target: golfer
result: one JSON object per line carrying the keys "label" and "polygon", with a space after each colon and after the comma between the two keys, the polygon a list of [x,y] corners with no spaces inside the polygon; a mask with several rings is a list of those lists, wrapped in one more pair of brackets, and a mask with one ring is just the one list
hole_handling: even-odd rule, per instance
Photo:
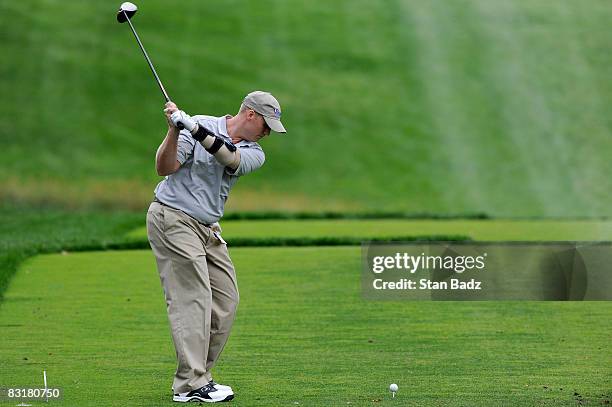
{"label": "golfer", "polygon": [[147,212],[147,230],[149,242],[156,258],[158,270],[166,301],[168,315],[178,362],[173,384],[173,400],[179,402],[201,401],[208,402],[229,401],[235,396],[232,388],[214,382],[211,373],[228,339],[234,320],[239,298],[235,271],[218,223],[224,212],[224,205],[232,187],[240,177],[261,168],[266,156],[257,141],[269,134],[271,130],[280,133],[286,132],[280,120],[281,110],[279,103],[269,92],[255,91],[245,97],[236,116],[215,117],[202,115],[190,117],[171,102],[166,103],[164,111],[168,122],[168,131],[156,154],[156,168],[158,174],[165,177],[156,187],[154,201]]}

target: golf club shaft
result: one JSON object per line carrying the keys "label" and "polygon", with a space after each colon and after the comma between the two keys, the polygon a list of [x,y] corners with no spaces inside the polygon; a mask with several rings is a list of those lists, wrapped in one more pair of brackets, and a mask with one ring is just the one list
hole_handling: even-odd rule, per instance
{"label": "golf club shaft", "polygon": [[152,63],[141,41],[140,40],[138,35],[132,24],[130,19],[124,11],[123,12],[127,21],[138,43],[140,48],[144,55],[153,74],[165,98],[166,102],[171,101],[161,81],[158,76]]}

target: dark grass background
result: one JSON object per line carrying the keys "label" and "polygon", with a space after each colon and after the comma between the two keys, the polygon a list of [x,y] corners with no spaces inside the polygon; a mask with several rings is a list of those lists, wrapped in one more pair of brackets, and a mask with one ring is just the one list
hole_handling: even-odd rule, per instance
{"label": "dark grass background", "polygon": [[[282,102],[288,137],[272,136],[262,142],[268,159],[264,168],[237,185],[229,204],[230,210],[365,211],[375,210],[441,214],[486,214],[493,216],[609,216],[611,192],[612,69],[611,4],[608,0],[569,1],[436,0],[340,1],[187,1],[181,2],[181,12],[169,12],[167,1],[143,1],[134,22],[170,94],[186,112],[219,115],[236,112],[243,96],[252,89],[270,89]],[[154,172],[153,155],[165,132],[161,95],[129,30],[114,20],[118,1],[66,3],[54,0],[28,0],[0,3],[0,53],[5,56],[0,67],[0,144],[1,198],[20,202],[57,203],[67,207],[144,208],[158,179]]]}

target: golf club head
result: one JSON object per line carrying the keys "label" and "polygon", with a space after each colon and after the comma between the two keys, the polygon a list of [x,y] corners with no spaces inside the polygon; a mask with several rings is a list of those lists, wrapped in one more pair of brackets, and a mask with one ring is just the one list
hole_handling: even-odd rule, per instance
{"label": "golf club head", "polygon": [[118,12],[117,13],[117,20],[119,23],[123,23],[132,18],[132,16],[136,13],[137,9],[136,5],[130,2],[125,2],[123,3],[122,3]]}

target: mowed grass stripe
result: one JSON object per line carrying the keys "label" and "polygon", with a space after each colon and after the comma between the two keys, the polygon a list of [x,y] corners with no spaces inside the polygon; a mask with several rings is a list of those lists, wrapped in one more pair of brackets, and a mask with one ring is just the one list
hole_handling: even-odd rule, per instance
{"label": "mowed grass stripe", "polygon": [[[340,220],[268,220],[222,221],[223,237],[231,243],[231,239],[268,238],[287,238],[356,237],[364,240],[402,236],[408,237],[449,236],[466,236],[474,240],[485,241],[603,241],[612,240],[612,221],[594,220],[577,220],[571,221],[549,220],[415,220],[379,219],[375,220],[344,219]],[[146,240],[146,228],[142,227],[131,232],[127,235],[130,239]]]}
{"label": "mowed grass stripe", "polygon": [[[595,404],[609,391],[612,361],[607,345],[611,327],[612,305],[604,302],[574,303],[490,302],[483,303],[431,302],[365,302],[360,296],[360,249],[353,247],[331,248],[244,248],[231,251],[237,269],[241,300],[235,329],[214,377],[235,387],[238,395],[233,404],[248,406],[305,405],[382,405],[429,406],[552,405],[572,404],[574,390]],[[162,294],[152,254],[148,251],[130,251],[38,256],[26,262],[14,278],[0,312],[3,336],[1,378],[4,385],[39,386],[42,369],[46,369],[52,386],[62,386],[66,396],[56,405],[107,406],[169,405],[174,358]],[[393,381],[401,386],[397,399],[391,399],[386,386]]]}

